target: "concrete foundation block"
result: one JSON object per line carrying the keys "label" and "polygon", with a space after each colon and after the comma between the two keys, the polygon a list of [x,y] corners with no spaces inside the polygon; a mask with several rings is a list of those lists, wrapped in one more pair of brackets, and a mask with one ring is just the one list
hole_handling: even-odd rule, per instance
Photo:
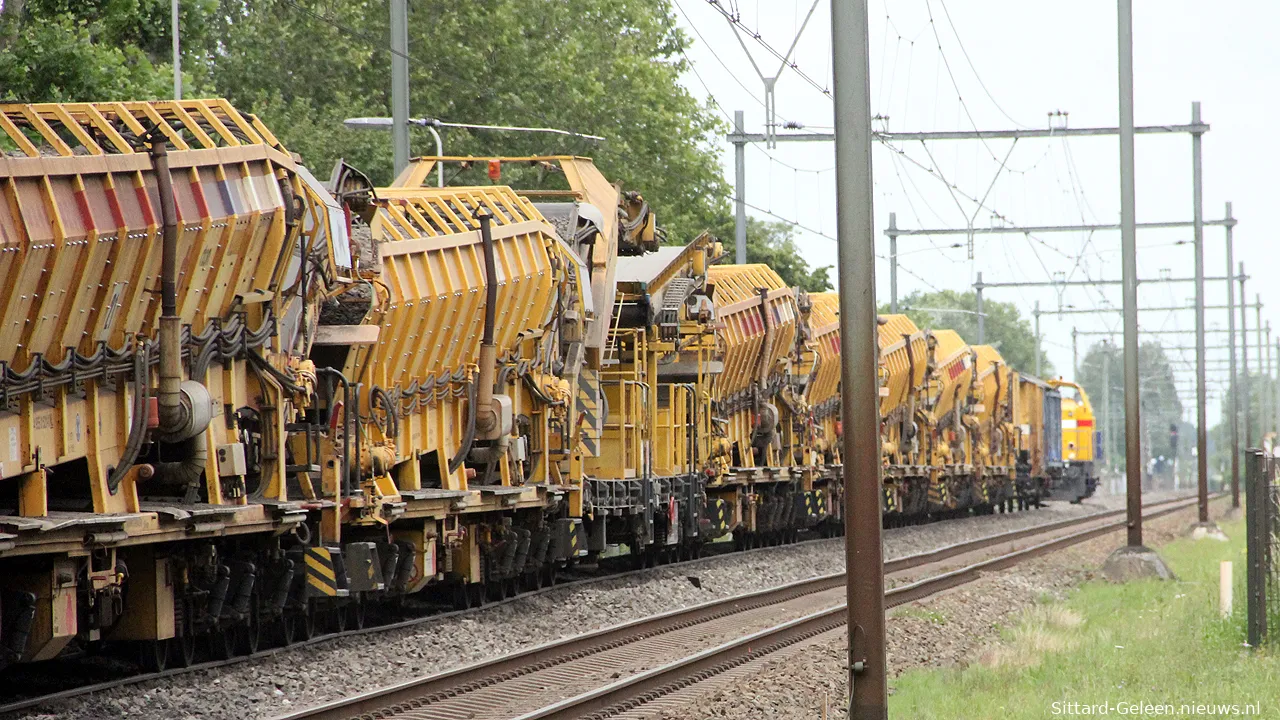
{"label": "concrete foundation block", "polygon": [[1188,536],[1194,540],[1200,540],[1209,539],[1222,542],[1226,542],[1228,538],[1218,526],[1215,522],[1210,521],[1194,524],[1188,531]]}
{"label": "concrete foundation block", "polygon": [[1174,575],[1156,552],[1144,546],[1123,546],[1112,553],[1105,562],[1102,569],[1104,577],[1113,582],[1127,582],[1138,579],[1153,578],[1164,580],[1174,580]]}

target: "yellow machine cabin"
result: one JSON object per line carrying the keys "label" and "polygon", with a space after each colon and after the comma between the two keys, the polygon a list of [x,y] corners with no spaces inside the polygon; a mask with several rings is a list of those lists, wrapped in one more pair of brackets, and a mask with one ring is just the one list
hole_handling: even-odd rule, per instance
{"label": "yellow machine cabin", "polygon": [[1058,379],[1048,381],[1061,394],[1061,407],[1062,459],[1066,466],[1063,479],[1054,495],[1077,501],[1092,494],[1098,483],[1095,455],[1100,449],[1095,430],[1095,418],[1088,395],[1079,384]]}
{"label": "yellow machine cabin", "polygon": [[1061,407],[1062,417],[1062,458],[1068,462],[1092,462],[1094,458],[1095,425],[1092,407],[1086,392],[1080,385],[1058,379],[1050,383],[1059,390],[1062,397]]}
{"label": "yellow machine cabin", "polygon": [[645,254],[618,258],[616,314],[602,356],[600,379],[604,417],[599,456],[587,459],[589,551],[602,553],[608,546],[625,543],[641,562],[719,534],[714,528],[699,526],[703,500],[697,487],[714,471],[707,462],[712,445],[713,419],[707,410],[712,382],[721,369],[714,330],[715,310],[707,294],[707,266],[721,251],[719,243],[705,234],[685,247],[667,246]]}

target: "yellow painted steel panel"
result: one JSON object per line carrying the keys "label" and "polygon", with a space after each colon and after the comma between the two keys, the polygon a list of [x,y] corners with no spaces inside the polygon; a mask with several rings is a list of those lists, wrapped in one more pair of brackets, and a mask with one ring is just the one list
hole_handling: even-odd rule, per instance
{"label": "yellow painted steel panel", "polygon": [[972,362],[972,353],[968,344],[953,330],[943,330],[929,331],[935,343],[933,354],[937,384],[931,391],[936,399],[932,410],[935,418],[941,418],[953,410],[957,402],[963,402],[973,373]]}
{"label": "yellow painted steel panel", "polygon": [[905,315],[880,315],[880,323],[877,328],[880,347],[880,363],[885,373],[884,382],[888,393],[881,396],[881,412],[882,416],[903,405],[923,381],[928,364],[927,345],[924,333]]}
{"label": "yellow painted steel panel", "polygon": [[[1007,402],[1010,371],[999,352],[991,345],[972,346],[976,356],[976,372],[980,387],[980,395],[981,411],[976,413],[979,418],[985,420],[995,412],[999,402]],[[997,398],[998,390],[1003,397]]]}
{"label": "yellow painted steel panel", "polygon": [[808,399],[810,405],[816,406],[839,397],[841,339],[839,324],[839,297],[837,292],[809,293],[812,304],[811,323],[815,349],[819,357],[819,364],[809,390]]}
{"label": "yellow painted steel panel", "polygon": [[[460,377],[477,363],[483,331],[486,289],[483,249],[476,212],[479,207],[491,213],[498,287],[495,322],[495,341],[498,357],[516,357],[524,340],[541,336],[556,301],[554,232],[530,202],[504,186],[471,188],[400,188],[378,207],[371,224],[374,240],[380,243],[381,279],[387,292],[385,304],[369,319],[381,326],[377,344],[353,354],[347,370],[369,386],[405,391]],[[402,452],[441,452],[452,456],[462,436],[461,427],[418,427],[416,438],[401,447]],[[442,400],[449,419],[461,412],[460,398]]]}
{"label": "yellow painted steel panel", "polygon": [[[273,164],[259,147],[258,159],[222,166],[219,153],[265,140],[228,105],[210,100],[154,103],[38,105],[0,105],[0,130],[19,146],[17,135],[40,142],[41,157],[6,157],[7,181],[0,177],[5,202],[0,203],[0,279],[0,360],[22,371],[37,353],[53,364],[61,361],[69,347],[90,355],[99,341],[120,348],[130,334],[153,332],[159,311],[158,278],[161,251],[158,189],[148,159],[140,172],[121,163],[132,155],[147,159],[145,145],[120,145],[124,137],[104,131],[102,126],[142,128],[158,122],[165,134],[181,143],[171,153],[172,175],[182,231],[179,240],[180,314],[184,322],[202,327],[207,318],[228,316],[238,294],[270,286],[284,232],[284,204]],[[245,214],[257,214],[264,223],[241,222]]]}
{"label": "yellow painted steel panel", "polygon": [[754,467],[750,445],[756,421],[751,389],[765,382],[768,387],[762,400],[769,402],[781,383],[770,382],[789,370],[787,362],[795,345],[799,313],[794,293],[772,269],[763,264],[721,265],[708,268],[707,280],[717,317],[722,326],[717,336],[725,367],[713,383],[712,398],[718,404],[720,417],[725,421],[723,431],[729,444],[738,448],[738,466]]}

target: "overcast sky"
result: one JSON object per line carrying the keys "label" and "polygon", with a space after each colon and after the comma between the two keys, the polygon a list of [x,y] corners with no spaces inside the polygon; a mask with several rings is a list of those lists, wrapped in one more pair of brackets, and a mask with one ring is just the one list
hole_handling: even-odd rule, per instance
{"label": "overcast sky", "polygon": [[[870,23],[872,113],[889,117],[877,128],[899,131],[1047,128],[1050,111],[1064,110],[1072,128],[1118,124],[1116,6],[1114,0],[1083,0],[1073,3],[1030,3],[1023,0],[872,0]],[[1280,75],[1273,29],[1280,27],[1280,3],[1257,1],[1218,2],[1135,2],[1135,116],[1137,125],[1187,124],[1196,99],[1211,130],[1203,139],[1205,219],[1222,218],[1226,200],[1234,203],[1236,259],[1246,264],[1248,301],[1261,294],[1264,322],[1280,308],[1280,283],[1268,282],[1272,239],[1266,230],[1274,207],[1273,167],[1278,140],[1265,126],[1280,102],[1273,90]],[[964,228],[969,216],[977,228],[1003,222],[1037,225],[1119,222],[1118,140],[1105,138],[1021,139],[1010,151],[1011,141],[909,143],[893,150],[878,144],[874,155],[878,298],[889,299],[886,224],[894,211],[899,227]],[[978,236],[971,260],[962,236],[900,239],[899,297],[919,289],[969,289],[978,271],[986,281],[1119,279],[1119,232]],[[777,148],[748,147],[746,200],[761,209],[806,226],[796,234],[806,259],[813,265],[835,264],[835,201],[832,146],[819,143],[780,143]],[[707,0],[676,0],[678,18],[693,40],[685,83],[697,97],[712,97],[727,114],[744,109],[748,132],[764,131],[763,85],[727,19]],[[1191,140],[1186,134],[1137,137],[1137,221],[1191,220],[1192,213]],[[832,126],[832,101],[822,90],[830,84],[830,4],[820,0],[794,55],[802,75],[787,69],[777,81],[777,114],[819,133]],[[744,42],[766,76],[776,73],[779,62],[751,33],[784,54],[813,0],[721,1],[720,7],[739,14]],[[1194,275],[1194,252],[1189,229],[1139,232],[1139,278]],[[987,290],[989,298],[1017,302],[1028,316],[1036,300],[1043,309],[1120,307],[1120,287]],[[1120,330],[1120,313],[1041,317],[1046,349],[1059,373],[1071,377],[1073,327],[1085,332]],[[1141,329],[1187,330],[1186,335],[1160,336],[1166,345],[1194,346],[1194,312],[1140,314]],[[1187,305],[1195,295],[1192,283],[1141,285],[1139,306]],[[1225,270],[1224,230],[1205,229],[1206,276],[1221,276]],[[1212,394],[1225,376],[1210,361],[1210,424],[1219,416]],[[1193,407],[1193,364],[1181,374],[1185,406]],[[1226,304],[1225,283],[1206,286],[1207,304]],[[1226,328],[1226,311],[1208,311],[1207,326]],[[733,146],[724,143],[726,177],[733,182]],[[1209,334],[1208,346],[1225,345],[1226,334]],[[1080,356],[1097,337],[1079,336]],[[1194,363],[1194,351],[1170,353]],[[988,199],[981,210],[965,196]]]}

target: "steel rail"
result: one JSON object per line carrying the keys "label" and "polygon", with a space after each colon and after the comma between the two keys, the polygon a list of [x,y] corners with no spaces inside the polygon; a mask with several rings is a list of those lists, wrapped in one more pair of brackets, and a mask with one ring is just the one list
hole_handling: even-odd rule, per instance
{"label": "steel rail", "polygon": [[[407,619],[319,635],[308,640],[299,640],[289,645],[269,648],[228,658],[200,662],[184,667],[172,667],[162,671],[141,673],[16,700],[0,705],[0,716],[82,696],[147,682],[264,659],[299,648],[314,646],[340,639],[374,634],[413,627],[427,623],[476,613],[568,587],[585,586],[637,576],[666,568],[680,568],[712,563],[724,555],[743,555],[764,552],[778,546],[765,546],[745,550],[721,551],[713,549],[708,555],[649,568],[605,572],[589,576],[562,580],[542,588],[526,591],[503,600],[486,602],[483,606],[461,610],[427,612]],[[1028,533],[1066,525],[1084,519],[1097,519],[1118,514],[1124,511],[1115,510],[1098,512],[1078,518],[1035,526],[1019,532]],[[973,549],[966,542],[932,551],[934,562]],[[789,544],[799,546],[842,542],[837,538],[816,538]],[[903,568],[896,566],[909,558],[900,558],[886,562],[886,571],[892,572]]]}
{"label": "steel rail", "polygon": [[[333,720],[357,717],[385,717],[420,708],[550,668],[667,633],[834,589],[844,585],[845,573],[841,572],[713,601],[547,643],[512,654],[382,688],[282,715],[278,720]],[[1067,528],[1095,523],[1125,513],[1124,509],[1102,512],[987,536],[887,561],[884,572],[892,574],[932,564],[950,558],[1039,535],[1048,535]],[[1023,551],[1016,551],[925,580],[901,586],[885,593],[888,606],[916,599],[907,595],[943,577],[957,584],[975,579],[964,572],[980,573],[987,565]],[[1107,523],[1023,550],[1048,547],[1057,542],[1077,542],[1087,534],[1104,534],[1124,523]],[[1174,512],[1195,503],[1194,495],[1152,503],[1152,508],[1171,506],[1168,510],[1154,512]]]}
{"label": "steel rail", "polygon": [[788,544],[727,551],[711,550],[709,554],[687,560],[673,562],[648,568],[604,572],[588,576],[562,579],[541,588],[525,591],[501,600],[487,601],[484,605],[460,610],[432,611],[406,619],[318,635],[308,640],[298,640],[288,645],[269,648],[229,658],[199,662],[185,667],[172,667],[162,671],[142,673],[0,704],[0,716],[86,695],[155,680],[160,680],[196,672],[264,659],[293,650],[322,644],[340,639],[375,634],[413,627],[436,621],[466,616],[566,588],[586,586],[638,576],[667,569],[710,564],[727,555],[739,556],[765,552],[776,548],[840,543],[842,538],[815,538]]}
{"label": "steel rail", "polygon": [[[566,720],[587,718],[603,720],[714,677],[744,664],[756,661],[782,649],[844,626],[846,605],[840,604],[723,644],[519,716],[514,720]],[[915,601],[976,580],[984,573],[999,570],[1125,528],[1127,519],[1063,536],[886,591],[885,606],[891,608]],[[1156,504],[1148,507],[1173,505],[1145,513],[1143,519],[1148,520],[1197,506],[1199,499],[1191,498]],[[1219,492],[1214,499],[1225,496]]]}

